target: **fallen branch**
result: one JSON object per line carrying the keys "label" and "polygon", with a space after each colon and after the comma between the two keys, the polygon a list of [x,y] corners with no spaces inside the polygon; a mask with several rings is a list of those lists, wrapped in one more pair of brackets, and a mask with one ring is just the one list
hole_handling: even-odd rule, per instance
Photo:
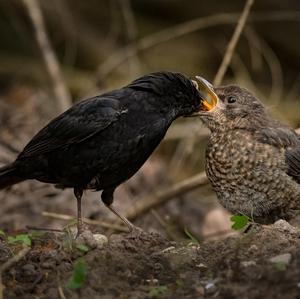
{"label": "fallen branch", "polygon": [[247,20],[252,6],[254,2],[254,0],[247,0],[247,1],[244,8],[242,13],[239,19],[233,35],[229,43],[228,44],[226,51],[221,64],[218,70],[212,85],[220,85],[223,80],[225,74],[227,70],[238,42]]}
{"label": "fallen branch", "polygon": [[59,63],[51,45],[50,41],[47,35],[42,13],[37,0],[23,0],[24,5],[27,10],[33,26],[34,27],[36,39],[40,48],[46,67],[52,81],[54,92],[57,102],[58,110],[63,111],[70,107],[72,103],[70,94],[67,88],[62,75],[60,68]]}
{"label": "fallen branch", "polygon": [[195,189],[199,188],[199,187],[207,184],[208,180],[205,173],[203,172],[199,174],[175,184],[172,186],[158,191],[143,199],[139,201],[131,208],[127,210],[126,217],[131,220],[133,220],[139,216],[160,205],[166,202],[175,197],[177,197]]}
{"label": "fallen branch", "polygon": [[[83,218],[83,222],[84,222],[91,225],[97,225],[107,229],[111,229],[123,232],[127,232],[129,230],[125,227],[120,225],[115,224],[111,224],[106,222],[94,220],[87,218]],[[74,220],[74,217],[70,215],[61,214],[48,212],[44,211],[43,213],[42,211],[42,215],[46,217],[49,217],[57,219],[71,221],[69,220]]]}

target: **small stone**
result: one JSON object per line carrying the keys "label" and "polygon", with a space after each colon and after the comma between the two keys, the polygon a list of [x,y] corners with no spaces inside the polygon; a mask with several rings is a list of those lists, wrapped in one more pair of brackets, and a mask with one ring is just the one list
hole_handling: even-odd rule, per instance
{"label": "small stone", "polygon": [[85,231],[81,233],[79,237],[77,238],[76,243],[80,245],[83,244],[87,246],[91,249],[99,248],[103,248],[104,245],[108,243],[108,241],[107,237],[101,234],[94,234],[90,231],[89,230],[85,230]]}
{"label": "small stone", "polygon": [[151,285],[159,285],[159,283],[158,279],[152,278],[154,279],[147,279],[146,282]]}
{"label": "small stone", "polygon": [[246,268],[251,266],[255,266],[256,264],[256,262],[254,261],[242,261],[241,263],[241,267],[242,266]]}
{"label": "small stone", "polygon": [[209,269],[208,268],[205,264],[201,263],[195,266],[200,269],[202,271]]}
{"label": "small stone", "polygon": [[104,247],[104,244],[105,246],[108,242],[108,238],[104,235],[100,234],[94,234],[93,236],[95,240],[97,243],[97,248],[99,248],[99,249]]}
{"label": "small stone", "polygon": [[273,227],[280,230],[281,231],[290,232],[288,233],[294,234],[299,233],[299,229],[289,224],[287,221],[281,219],[277,221],[273,224]]}
{"label": "small stone", "polygon": [[217,287],[214,282],[210,282],[205,285],[205,290],[206,294],[212,294],[216,292],[217,291]]}
{"label": "small stone", "polygon": [[289,253],[285,253],[285,254],[278,255],[273,257],[269,259],[270,262],[275,264],[280,263],[285,264],[283,265],[287,265],[290,264],[292,257],[293,256]]}
{"label": "small stone", "polygon": [[253,246],[252,244],[249,248],[249,252],[253,253],[258,251],[258,247],[257,246],[253,244]]}
{"label": "small stone", "polygon": [[175,246],[171,246],[162,250],[162,253],[169,253],[173,251],[174,249],[175,251]]}

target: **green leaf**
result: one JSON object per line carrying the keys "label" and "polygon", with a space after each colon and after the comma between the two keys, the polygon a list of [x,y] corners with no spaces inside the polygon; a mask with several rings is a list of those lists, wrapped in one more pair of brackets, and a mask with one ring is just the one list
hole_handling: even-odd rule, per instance
{"label": "green leaf", "polygon": [[199,244],[199,240],[194,236],[189,231],[187,227],[184,227],[184,231],[185,233],[191,241],[193,244]]}
{"label": "green leaf", "polygon": [[31,246],[32,244],[32,242],[28,234],[22,234],[18,235],[14,238],[16,238],[16,241],[19,241],[24,242],[22,243],[28,246]]}
{"label": "green leaf", "polygon": [[76,245],[76,248],[83,252],[87,252],[91,249],[89,247],[83,244],[80,244]]}
{"label": "green leaf", "polygon": [[5,232],[2,230],[0,230],[0,235],[5,236],[6,236]]}
{"label": "green leaf", "polygon": [[7,241],[10,244],[14,244],[18,242],[22,242],[24,245],[31,246],[32,244],[32,242],[28,234],[21,234],[14,237],[10,236],[8,236]]}
{"label": "green leaf", "polygon": [[246,227],[248,224],[250,220],[248,216],[244,215],[234,215],[229,219],[233,222],[232,227],[232,229],[236,230],[240,230]]}
{"label": "green leaf", "polygon": [[81,287],[84,283],[86,279],[87,271],[87,267],[86,262],[82,259],[78,259],[75,264],[74,267],[72,276],[70,278],[67,283],[67,287],[70,289],[77,289]]}
{"label": "green leaf", "polygon": [[162,286],[152,287],[150,289],[148,295],[151,297],[156,297],[156,298],[161,296],[165,294],[167,291],[168,293],[168,287],[163,285]]}

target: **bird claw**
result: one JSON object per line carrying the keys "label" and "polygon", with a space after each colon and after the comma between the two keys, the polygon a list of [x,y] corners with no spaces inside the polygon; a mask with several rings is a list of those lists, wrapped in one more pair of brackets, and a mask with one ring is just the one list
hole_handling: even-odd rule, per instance
{"label": "bird claw", "polygon": [[83,232],[88,231],[89,231],[89,227],[83,223],[82,223],[78,225],[77,228],[77,232],[75,238],[76,239],[81,235],[82,235]]}
{"label": "bird claw", "polygon": [[144,232],[142,229],[136,226],[132,225],[129,230],[128,235],[129,238],[134,239],[139,239]]}

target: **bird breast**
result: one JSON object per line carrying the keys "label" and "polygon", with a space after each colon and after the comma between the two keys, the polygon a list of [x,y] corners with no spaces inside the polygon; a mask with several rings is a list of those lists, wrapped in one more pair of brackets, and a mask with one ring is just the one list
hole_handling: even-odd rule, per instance
{"label": "bird breast", "polygon": [[287,181],[281,179],[285,174],[284,156],[283,151],[269,145],[258,142],[249,132],[241,130],[233,131],[222,133],[212,133],[206,153],[206,169],[207,175],[222,204],[232,212],[238,212],[242,211],[247,212],[254,209],[259,214],[277,204],[280,195],[279,191],[286,187],[281,185]]}

